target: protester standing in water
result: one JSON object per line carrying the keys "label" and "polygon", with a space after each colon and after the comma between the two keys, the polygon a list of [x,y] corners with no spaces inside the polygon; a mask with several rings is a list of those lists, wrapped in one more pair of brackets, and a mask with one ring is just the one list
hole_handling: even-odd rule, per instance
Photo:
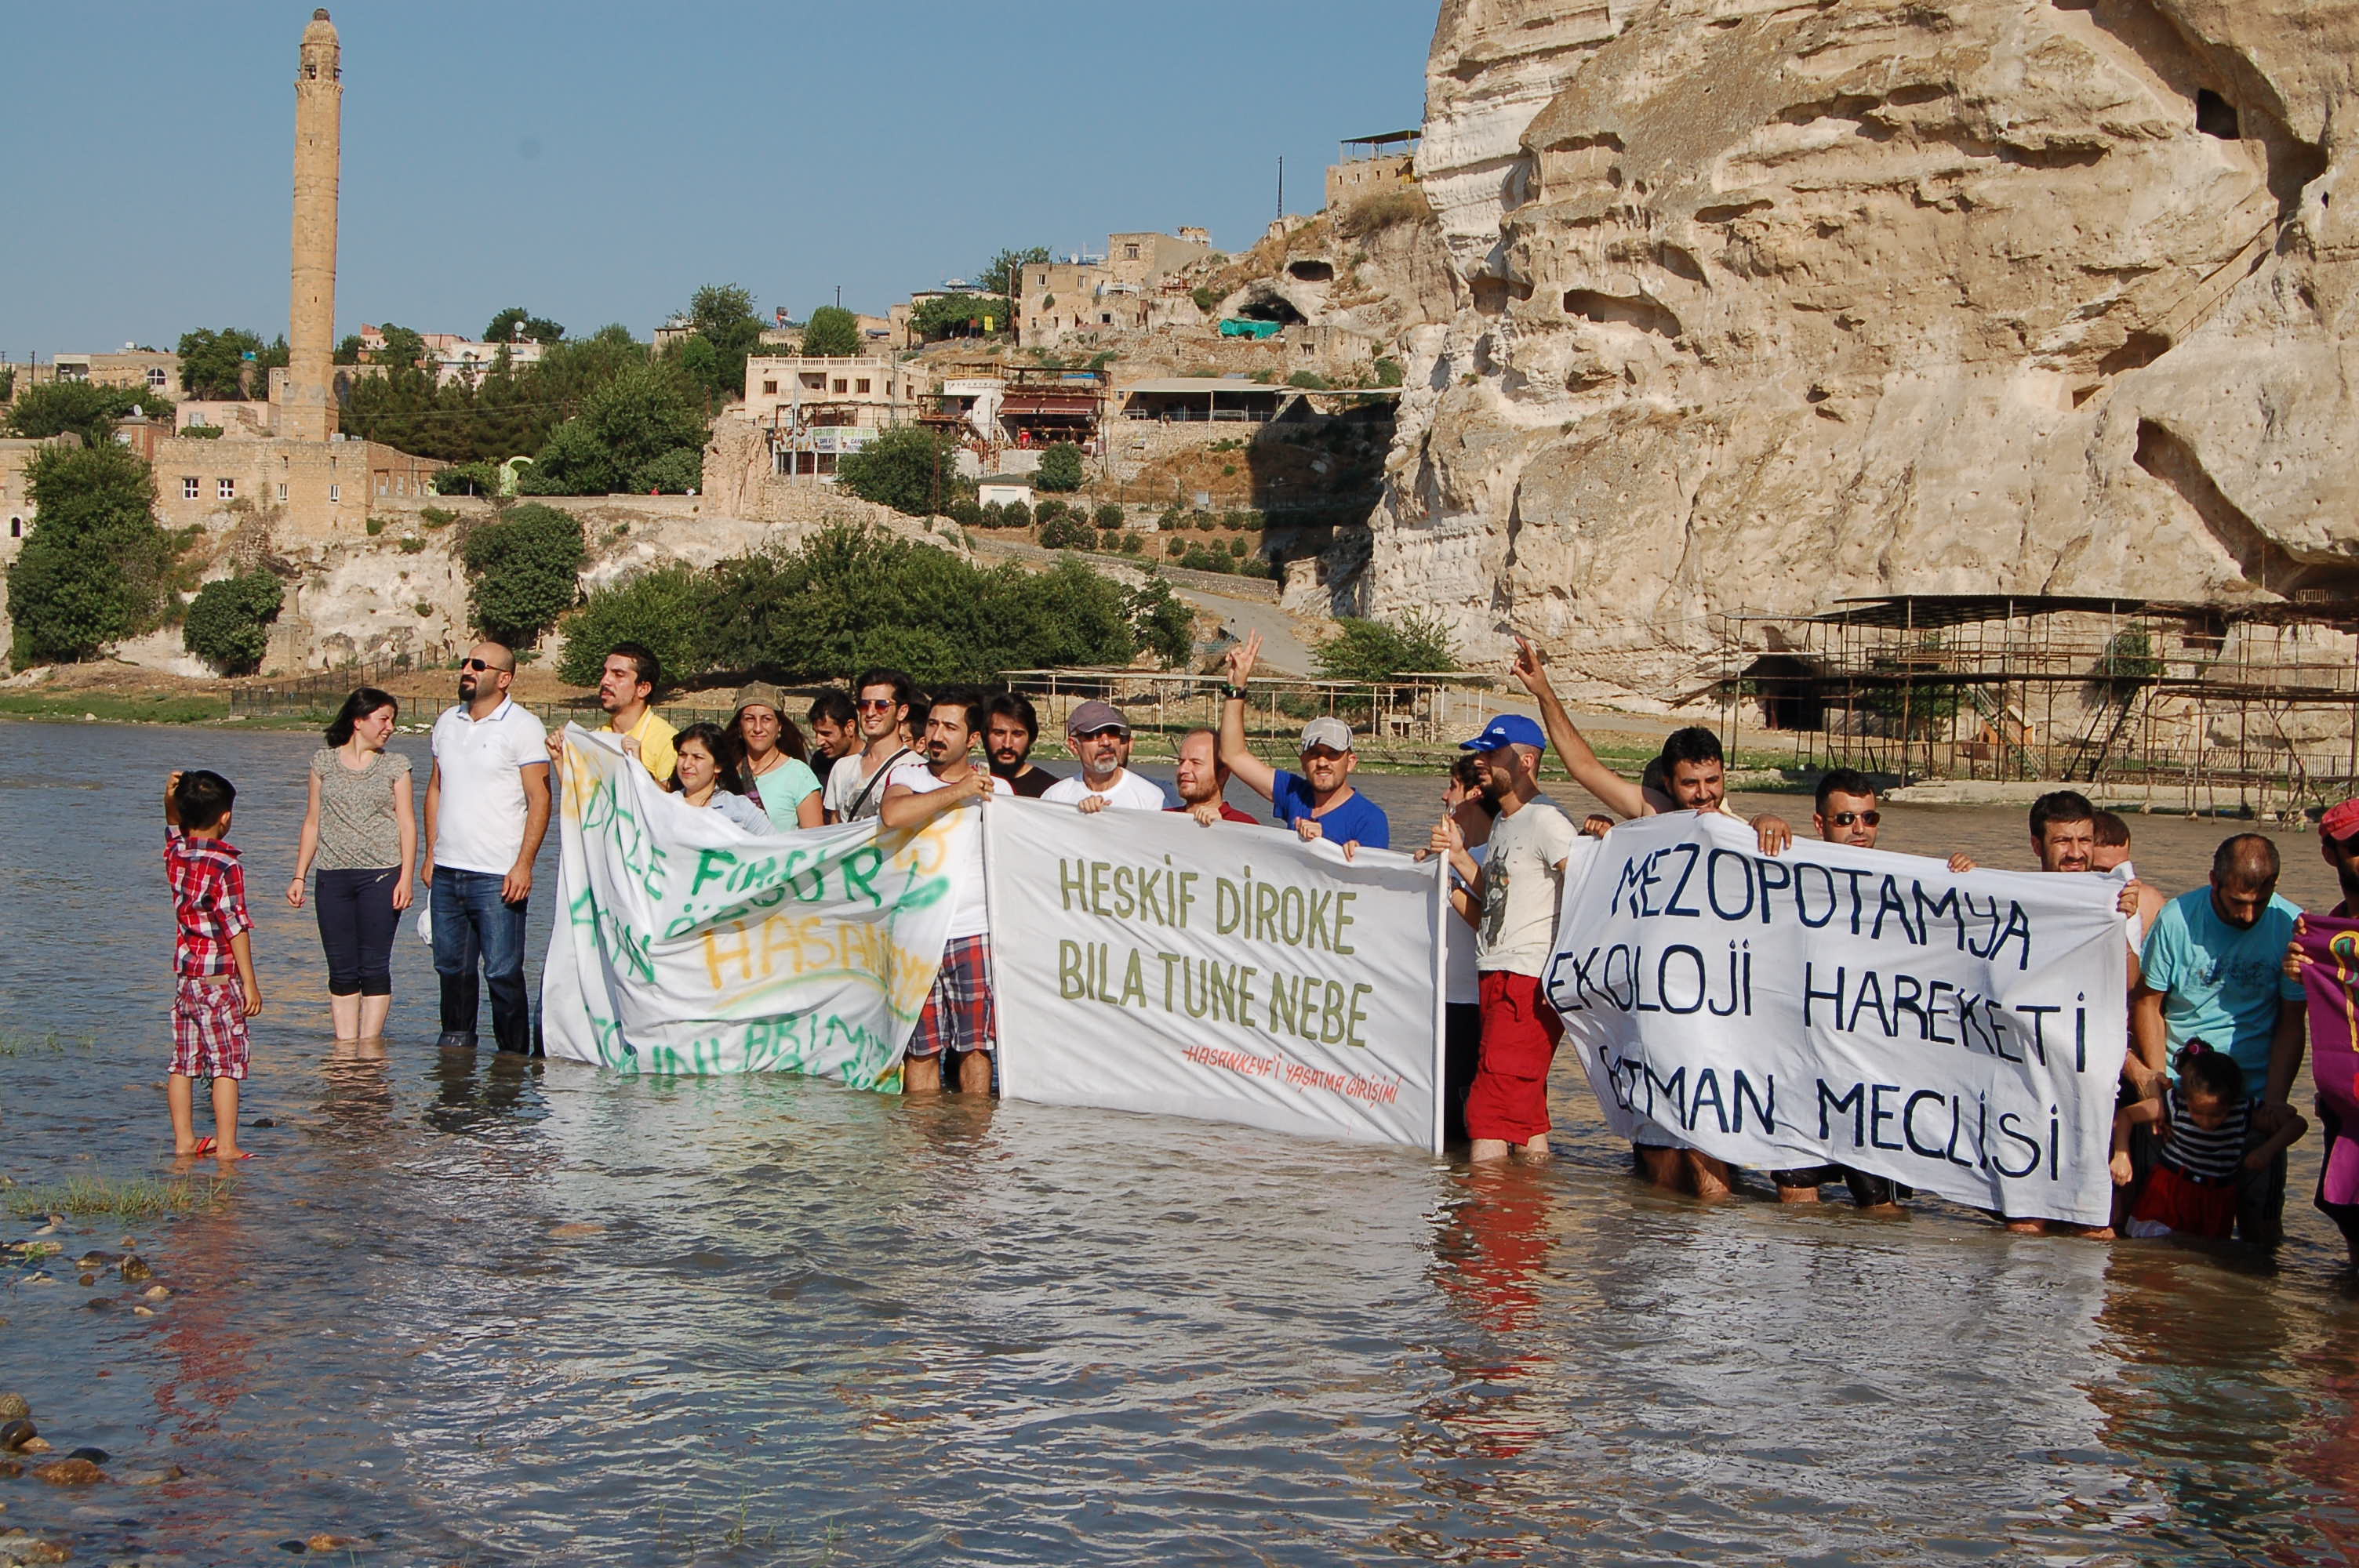
{"label": "protester standing in water", "polygon": [[772,827],[781,831],[821,827],[825,823],[820,782],[808,764],[802,735],[786,712],[784,696],[771,684],[756,681],[737,690],[728,738],[741,751],[743,783],[764,809]]}
{"label": "protester standing in water", "polygon": [[351,693],[325,733],[326,745],[310,758],[307,810],[300,832],[297,869],[286,893],[289,904],[299,909],[305,901],[307,875],[317,866],[316,914],[328,967],[332,1027],[339,1042],[381,1037],[390,1004],[390,957],[399,914],[410,905],[418,848],[410,762],[386,748],[398,719],[398,701],[378,687],[364,687]]}

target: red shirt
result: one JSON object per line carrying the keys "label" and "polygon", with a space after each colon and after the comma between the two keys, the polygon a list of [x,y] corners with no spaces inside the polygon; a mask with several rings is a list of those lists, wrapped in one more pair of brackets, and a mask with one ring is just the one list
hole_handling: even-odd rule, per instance
{"label": "red shirt", "polygon": [[230,939],[253,928],[246,908],[240,852],[225,840],[191,838],[180,827],[168,827],[164,855],[166,874],[174,897],[177,924],[175,973],[181,976],[206,977],[233,974],[234,967]]}
{"label": "red shirt", "polygon": [[[1225,821],[1254,825],[1260,825],[1257,818],[1245,813],[1223,800],[1221,804],[1221,816]],[[1183,806],[1168,806],[1166,812],[1183,812],[1189,808]]]}

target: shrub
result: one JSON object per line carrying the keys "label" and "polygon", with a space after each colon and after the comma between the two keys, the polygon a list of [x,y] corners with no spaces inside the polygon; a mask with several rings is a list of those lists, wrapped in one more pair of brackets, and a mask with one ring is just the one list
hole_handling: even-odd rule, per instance
{"label": "shrub", "polygon": [[1387,356],[1378,358],[1375,362],[1376,384],[1381,387],[1397,387],[1404,384],[1405,374],[1404,368],[1398,361]]}
{"label": "shrub", "polygon": [[595,686],[607,650],[621,642],[637,642],[656,652],[669,678],[676,680],[701,674],[711,667],[708,650],[717,579],[678,563],[647,571],[620,583],[597,589],[561,621],[566,642],[556,673],[570,686]]}
{"label": "shrub", "polygon": [[500,490],[500,478],[497,465],[479,461],[458,464],[438,470],[431,478],[437,494],[471,494],[489,496],[497,495]]}
{"label": "shrub", "polygon": [[1247,552],[1247,542],[1242,537],[1234,537],[1228,541],[1228,554],[1234,558],[1242,558]]}
{"label": "shrub", "polygon": [[1325,390],[1332,384],[1321,373],[1307,370],[1299,370],[1293,373],[1287,378],[1288,385],[1299,388],[1316,390]]}
{"label": "shrub", "polygon": [[1066,502],[1052,498],[1039,502],[1034,512],[1034,524],[1044,527],[1065,519],[1071,514]]}
{"label": "shrub", "polygon": [[152,627],[163,600],[163,580],[171,555],[171,539],[153,521],[153,479],[148,465],[129,449],[108,443],[88,448],[48,448],[37,452],[26,468],[27,495],[39,514],[7,576],[9,613],[14,624],[11,655],[16,665],[89,659],[108,644]]}
{"label": "shrub", "polygon": [[1022,502],[1012,502],[1005,504],[1002,511],[1003,526],[1018,529],[1029,528],[1032,524],[1033,516],[1030,509]]}
{"label": "shrub", "polygon": [[1060,442],[1051,445],[1043,452],[1035,481],[1041,490],[1057,492],[1070,492],[1080,489],[1083,478],[1082,455],[1079,447],[1070,442]]}
{"label": "shrub", "polygon": [[369,517],[364,520],[364,533],[371,537],[381,536],[386,525],[385,520],[375,517]]}
{"label": "shrub", "polygon": [[905,426],[883,432],[858,451],[842,456],[837,466],[838,485],[850,493],[913,516],[926,516],[971,494],[969,483],[956,473],[956,440],[920,426]]}
{"label": "shrub", "polygon": [[1173,537],[1165,544],[1164,552],[1167,557],[1176,558],[1183,556],[1190,547],[1184,541]]}
{"label": "shrub", "polygon": [[401,553],[413,555],[422,553],[427,543],[422,537],[415,535],[406,535],[398,540],[398,547]]}
{"label": "shrub", "polygon": [[1096,525],[1104,530],[1114,530],[1122,528],[1125,519],[1124,508],[1120,504],[1109,502],[1099,504],[1095,509],[1093,515]]}
{"label": "shrub", "polygon": [[224,427],[217,425],[205,424],[190,426],[177,432],[181,438],[202,440],[219,439],[224,433]]}
{"label": "shrub", "polygon": [[1120,533],[1118,547],[1123,554],[1136,556],[1141,554],[1145,542],[1142,535],[1136,532],[1125,530]]}
{"label": "shrub", "polygon": [[258,667],[268,645],[268,625],[277,618],[283,603],[283,589],[277,579],[266,572],[256,572],[205,583],[189,607],[183,627],[183,646],[223,675],[246,675]]}
{"label": "shrub", "polygon": [[422,526],[431,529],[439,529],[457,521],[458,513],[433,506],[428,506],[420,510],[419,516]]}
{"label": "shrub", "polygon": [[1425,611],[1410,611],[1388,620],[1341,617],[1336,633],[1319,646],[1315,655],[1321,676],[1330,679],[1377,681],[1389,679],[1405,671],[1443,671],[1457,667],[1453,639],[1439,619]]}
{"label": "shrub", "polygon": [[1373,193],[1350,205],[1336,220],[1336,228],[1345,234],[1358,238],[1403,223],[1419,222],[1429,217],[1431,211],[1423,195],[1415,188],[1403,186]]}
{"label": "shrub", "polygon": [[1179,563],[1185,568],[1216,574],[1231,574],[1234,569],[1232,560],[1224,552],[1201,546],[1190,546]]}
{"label": "shrub", "polygon": [[701,449],[675,448],[640,465],[633,473],[631,487],[634,493],[644,492],[686,494],[701,488],[702,455]]}
{"label": "shrub", "polygon": [[521,652],[535,643],[577,599],[576,576],[587,555],[580,521],[560,510],[534,503],[511,508],[501,519],[478,528],[468,536],[463,550],[464,564],[473,579],[469,600],[477,629]]}
{"label": "shrub", "polygon": [[1219,293],[1208,285],[1200,285],[1191,292],[1191,298],[1200,311],[1209,315],[1216,310],[1223,297]]}
{"label": "shrub", "polygon": [[1119,549],[1123,542],[1128,535],[1123,530],[1116,528],[1109,528],[1103,531],[1098,539],[1098,546],[1102,550],[1112,551]]}
{"label": "shrub", "polygon": [[1040,528],[1038,540],[1043,547],[1059,549],[1093,547],[1096,542],[1096,532],[1086,524],[1066,515],[1060,514],[1045,522]]}

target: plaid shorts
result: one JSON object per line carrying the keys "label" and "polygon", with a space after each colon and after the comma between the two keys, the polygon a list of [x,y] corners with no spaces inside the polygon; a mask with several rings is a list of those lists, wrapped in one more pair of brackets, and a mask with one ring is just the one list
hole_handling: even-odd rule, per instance
{"label": "plaid shorts", "polygon": [[951,939],[945,947],[940,967],[907,1052],[911,1058],[929,1058],[947,1053],[995,1050],[995,1024],[990,974],[988,938],[981,935]]}
{"label": "plaid shorts", "polygon": [[174,1075],[192,1078],[245,1079],[248,1070],[249,1046],[242,989],[234,979],[207,982],[190,977],[179,978],[173,1011],[174,1051],[169,1071]]}

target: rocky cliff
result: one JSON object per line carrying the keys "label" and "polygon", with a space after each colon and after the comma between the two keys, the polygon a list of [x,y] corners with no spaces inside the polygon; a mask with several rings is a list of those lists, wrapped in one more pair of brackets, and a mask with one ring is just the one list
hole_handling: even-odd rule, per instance
{"label": "rocky cliff", "polygon": [[1445,0],[1432,47],[1420,173],[1465,290],[1452,319],[1420,330],[1368,566],[1346,591],[1347,609],[1440,609],[1475,656],[1498,652],[1511,625],[1580,650],[1593,691],[1674,701],[1701,684],[1712,613],[1745,608],[1798,614],[1872,591],[2106,592],[2228,601],[2349,594],[2359,583],[2354,471],[2354,212],[2334,203],[2348,166],[2359,4],[2347,0]]}

